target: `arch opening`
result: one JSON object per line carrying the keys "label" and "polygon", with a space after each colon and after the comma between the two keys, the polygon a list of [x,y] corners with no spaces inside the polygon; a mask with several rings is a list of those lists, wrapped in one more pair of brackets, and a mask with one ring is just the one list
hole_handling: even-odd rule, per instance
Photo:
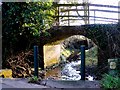
{"label": "arch opening", "polygon": [[[119,54],[120,50],[116,48],[119,48],[119,42],[120,42],[118,38],[119,37],[120,37],[119,33],[119,29],[117,25],[115,24],[116,25],[112,24],[108,24],[106,25],[100,24],[102,25],[90,25],[74,26],[68,26],[70,27],[64,26],[54,27],[48,30],[48,32],[49,32],[51,36],[49,38],[47,37],[43,39],[45,40],[41,40],[41,42],[44,41],[48,43],[57,41],[58,40],[64,40],[64,39],[73,35],[82,35],[90,39],[97,45],[98,49],[98,69],[100,72],[99,71],[98,75],[102,75],[103,73],[107,72],[108,59],[111,58],[117,58],[115,57],[119,58],[120,56]],[[42,53],[41,56],[43,55]],[[44,45],[43,43],[42,45]]]}
{"label": "arch opening", "polygon": [[[98,59],[97,54],[98,50],[97,52],[97,46],[92,40],[85,37],[86,36],[78,35],[74,35],[72,36],[71,36],[67,38],[66,39],[51,43],[45,45],[44,48],[44,52],[45,50],[44,54],[45,56],[49,55],[48,56],[47,58],[44,57],[45,60],[43,61],[46,63],[45,66],[50,65],[50,63],[54,63],[55,65],[55,61],[57,63],[62,63],[62,64],[62,68],[60,67],[54,68],[56,69],[48,71],[46,74],[46,78],[51,76],[52,73],[52,76],[56,76],[56,73],[53,71],[55,70],[57,72],[57,76],[62,77],[63,75],[64,77],[66,73],[67,74],[66,79],[68,79],[67,75],[68,77],[70,74],[68,73],[75,74],[75,71],[74,73],[71,73],[71,71],[69,67],[66,66],[69,65],[70,65],[70,66],[74,72],[75,69],[77,73],[77,71],[80,71],[80,61],[81,63],[80,56],[81,52],[80,51],[80,47],[81,45],[85,45],[86,47],[86,51],[85,49],[86,55],[86,73],[87,71],[86,75],[89,76],[96,73],[94,71],[93,69],[95,69],[97,65]],[[70,78],[72,79],[76,77],[69,77],[70,80]],[[65,73],[64,72],[65,70],[69,71]],[[47,61],[49,60],[49,62],[47,62],[45,61],[47,60]],[[71,67],[71,65],[73,65],[74,67]],[[53,59],[55,59],[56,56],[56,60]],[[76,63],[75,67],[74,65]],[[80,75],[79,73],[78,77]],[[67,64],[63,64],[64,63],[65,63]],[[52,58],[53,56],[54,58]],[[71,62],[72,64],[70,64]],[[76,80],[75,78],[74,80]],[[48,49],[45,49],[46,48]],[[48,58],[49,56],[49,59]],[[65,77],[64,78],[65,80]]]}

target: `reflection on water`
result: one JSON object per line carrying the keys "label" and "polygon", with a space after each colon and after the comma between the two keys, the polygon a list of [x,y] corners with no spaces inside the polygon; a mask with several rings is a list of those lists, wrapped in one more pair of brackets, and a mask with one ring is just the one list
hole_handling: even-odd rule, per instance
{"label": "reflection on water", "polygon": [[[62,67],[63,68],[58,67],[54,69],[47,71],[45,75],[45,79],[49,78],[63,80],[80,80],[81,79],[80,70],[81,61],[80,60],[78,61],[73,61],[69,63],[68,63]],[[93,81],[93,76],[89,75],[85,78],[91,81]]]}
{"label": "reflection on water", "polygon": [[50,78],[59,79],[61,76],[61,68],[59,67],[56,68],[51,70],[48,70],[45,74],[45,79]]}

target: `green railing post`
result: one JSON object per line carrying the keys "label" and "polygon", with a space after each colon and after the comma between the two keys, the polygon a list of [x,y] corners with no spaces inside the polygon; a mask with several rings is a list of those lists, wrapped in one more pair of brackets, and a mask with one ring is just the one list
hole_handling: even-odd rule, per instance
{"label": "green railing post", "polygon": [[37,76],[38,78],[38,46],[34,46],[34,76]]}
{"label": "green railing post", "polygon": [[81,45],[81,80],[85,80],[85,45]]}

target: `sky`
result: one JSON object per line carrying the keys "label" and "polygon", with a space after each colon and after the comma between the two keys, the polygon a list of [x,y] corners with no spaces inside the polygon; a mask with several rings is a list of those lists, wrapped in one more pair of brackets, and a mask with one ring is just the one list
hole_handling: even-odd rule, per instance
{"label": "sky", "polygon": [[[118,6],[118,4],[120,1],[120,0],[89,0],[87,1],[91,4],[96,4],[109,5]],[[96,11],[95,14],[96,17],[101,17],[111,18],[118,19],[118,13],[103,12],[100,12]],[[90,24],[98,23],[99,24],[104,24],[115,23],[118,21],[116,20],[101,19],[98,19],[98,18],[94,21],[96,22],[90,20]],[[96,9],[103,10],[107,10],[118,11],[118,8],[113,8],[99,7],[91,6],[90,9]],[[73,22],[69,23],[72,25],[76,24],[74,25],[79,24],[77,25],[81,24],[84,24],[84,22],[80,21],[76,21],[76,23],[71,23]],[[82,1],[84,0],[67,0],[68,3],[69,1],[69,3],[74,1],[78,1],[80,3],[84,2]],[[94,16],[94,11],[90,11],[90,16]],[[112,21],[114,22],[108,22],[100,21],[96,21],[97,20],[101,20]],[[66,0],[60,0],[60,3],[66,3]],[[82,15],[83,15],[83,12],[78,12]],[[74,11],[74,15],[77,15],[75,13]],[[92,19],[94,18],[89,18]],[[63,24],[62,22],[61,25]]]}
{"label": "sky", "polygon": [[[118,5],[118,3],[120,0],[84,0],[87,1],[90,3],[95,4],[100,4],[113,5]],[[60,3],[71,2],[79,2],[80,3],[84,1],[82,0],[60,0]]]}

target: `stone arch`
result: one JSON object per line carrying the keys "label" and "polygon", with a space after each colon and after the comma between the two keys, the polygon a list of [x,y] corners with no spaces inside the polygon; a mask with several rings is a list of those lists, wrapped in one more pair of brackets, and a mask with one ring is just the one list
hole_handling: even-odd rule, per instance
{"label": "stone arch", "polygon": [[[55,41],[67,38],[73,35],[82,35],[92,40],[98,47],[98,66],[100,66],[105,67],[107,63],[107,59],[110,58],[115,58],[115,57],[119,58],[120,56],[120,49],[116,50],[117,49],[113,50],[113,48],[120,48],[120,39],[119,41],[120,35],[120,29],[119,29],[117,24],[101,24],[97,25],[93,24],[94,25],[90,25],[74,26],[55,26],[47,30],[48,33],[50,33],[50,36],[46,36],[46,37],[41,35],[40,39],[41,43],[41,46],[47,43],[55,42]],[[111,39],[112,36],[112,41]],[[117,39],[117,44],[116,42]],[[42,53],[41,55],[43,55]]]}

